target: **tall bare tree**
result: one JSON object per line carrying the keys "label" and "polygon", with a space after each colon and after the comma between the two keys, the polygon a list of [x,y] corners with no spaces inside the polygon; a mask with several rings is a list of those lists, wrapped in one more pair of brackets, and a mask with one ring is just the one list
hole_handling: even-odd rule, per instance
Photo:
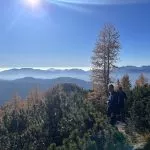
{"label": "tall bare tree", "polygon": [[110,82],[110,74],[112,70],[113,70],[118,59],[119,52],[120,48],[120,44],[119,37],[120,37],[119,33],[113,25],[109,24],[106,24],[100,33],[96,46],[93,52],[92,63],[92,73],[93,89],[100,93],[103,92],[106,94],[108,93],[108,85]]}

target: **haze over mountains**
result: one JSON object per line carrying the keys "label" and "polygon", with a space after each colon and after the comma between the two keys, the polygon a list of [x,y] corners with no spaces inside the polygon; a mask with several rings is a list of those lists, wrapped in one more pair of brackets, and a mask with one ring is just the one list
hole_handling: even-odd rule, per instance
{"label": "haze over mountains", "polygon": [[[7,101],[7,100],[11,100],[13,96],[16,92],[24,99],[25,99],[29,92],[33,89],[37,87],[42,91],[45,91],[57,84],[64,83],[71,83],[76,84],[81,87],[86,89],[90,89],[92,86],[90,79],[91,71],[85,71],[81,69],[64,69],[66,70],[54,69],[44,70],[28,68],[24,68],[20,69],[13,69],[2,71],[0,73],[0,105]],[[150,66],[137,67],[133,66],[127,66],[125,67],[120,67],[115,70],[112,74],[112,78],[114,82],[118,79],[120,79],[123,75],[128,74],[133,85],[135,81],[139,76],[142,72],[150,81]]]}
{"label": "haze over mountains", "polygon": [[0,73],[0,79],[7,80],[12,80],[20,78],[30,77],[44,79],[51,79],[61,77],[69,77],[76,78],[84,80],[89,80],[89,76],[90,72],[89,71],[85,71],[81,69],[64,69],[66,70],[56,69],[52,68],[47,70],[36,69],[28,68],[23,68],[19,69],[13,69],[2,71]]}
{"label": "haze over mountains", "polygon": [[[2,71],[0,73],[0,79],[5,80],[13,80],[21,78],[30,77],[41,79],[52,79],[62,77],[68,77],[75,78],[87,81],[90,81],[90,77],[91,73],[90,71],[86,71],[81,69],[63,69],[65,70],[51,68],[51,69],[46,70],[27,68],[22,68],[20,69],[13,69]],[[114,70],[113,74],[112,72],[112,77],[115,79],[117,79],[121,77],[125,74],[129,74],[129,75],[131,78],[131,80],[136,80],[141,73],[144,73],[149,79],[150,75],[150,66],[144,66],[140,67],[132,66],[126,66],[124,67],[120,67]]]}
{"label": "haze over mountains", "polygon": [[17,93],[21,98],[26,99],[26,98],[30,91],[35,89],[36,88],[43,92],[47,91],[48,89],[58,84],[68,83],[72,83],[77,85],[85,89],[90,89],[91,87],[91,82],[89,82],[82,80],[73,78],[65,77],[58,78],[54,79],[36,79],[31,77],[27,77],[25,78],[13,80],[0,80],[0,105],[7,101],[12,99],[13,96]]}

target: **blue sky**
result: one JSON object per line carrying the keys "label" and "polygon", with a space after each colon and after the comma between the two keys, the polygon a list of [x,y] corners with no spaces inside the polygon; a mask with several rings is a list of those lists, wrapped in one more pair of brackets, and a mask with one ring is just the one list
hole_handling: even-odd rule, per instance
{"label": "blue sky", "polygon": [[121,38],[120,38],[122,47],[120,55],[120,60],[118,63],[119,66],[132,65],[140,66],[145,65],[150,65],[150,0],[125,0],[127,1],[119,0],[94,0],[45,0],[41,0],[41,2],[38,6],[33,8],[29,5],[25,5],[27,0],[0,0],[0,67],[66,67],[90,67],[92,51],[94,49],[96,40],[99,32],[105,23],[111,23],[115,25],[120,32]]}

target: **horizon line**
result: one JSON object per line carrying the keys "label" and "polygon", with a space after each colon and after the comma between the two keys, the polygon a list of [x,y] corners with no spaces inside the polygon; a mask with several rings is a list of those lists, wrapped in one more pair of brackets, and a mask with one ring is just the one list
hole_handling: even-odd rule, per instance
{"label": "horizon line", "polygon": [[27,68],[30,69],[34,69],[47,70],[53,69],[60,70],[74,69],[80,69],[86,71],[90,70],[90,67],[0,67],[0,72],[3,71],[14,69],[23,69]]}
{"label": "horizon line", "polygon": [[[26,69],[24,68],[28,69],[26,68],[30,69],[34,69],[47,70],[53,69],[60,70],[65,70],[70,69],[68,70],[73,69],[80,69],[86,71],[88,71],[92,68],[90,67],[0,67],[0,72],[13,69]],[[150,65],[144,65],[138,66],[134,65],[136,66],[132,65],[125,65],[127,66],[123,65],[125,66],[117,66],[120,67],[139,67],[150,66]]]}

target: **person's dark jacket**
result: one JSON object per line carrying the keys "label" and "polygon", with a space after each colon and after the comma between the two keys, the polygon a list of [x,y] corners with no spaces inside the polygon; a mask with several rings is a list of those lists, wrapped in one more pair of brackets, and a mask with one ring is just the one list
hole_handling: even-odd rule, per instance
{"label": "person's dark jacket", "polygon": [[109,113],[116,113],[114,114],[118,113],[118,93],[114,91],[115,92],[112,92],[109,96],[108,105],[108,109]]}
{"label": "person's dark jacket", "polygon": [[122,91],[118,91],[118,107],[120,108],[124,108],[125,106],[125,101],[127,98],[126,93]]}

